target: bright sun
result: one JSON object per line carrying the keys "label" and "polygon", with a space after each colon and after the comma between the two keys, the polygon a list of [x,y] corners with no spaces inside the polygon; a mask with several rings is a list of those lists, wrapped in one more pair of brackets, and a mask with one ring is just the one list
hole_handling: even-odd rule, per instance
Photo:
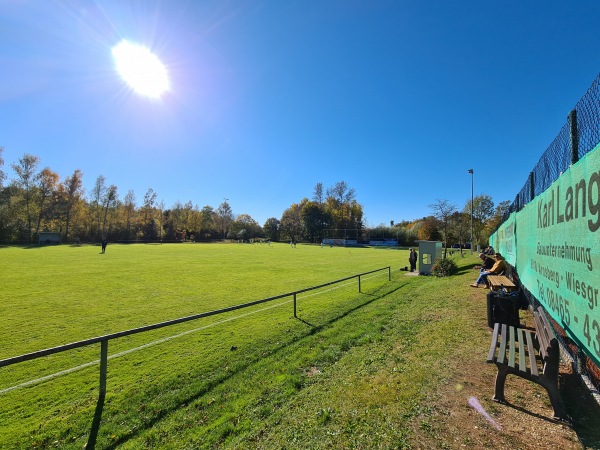
{"label": "bright sun", "polygon": [[141,95],[153,98],[160,98],[164,93],[170,89],[168,74],[166,68],[157,56],[145,47],[123,40],[112,49],[112,54],[115,60],[117,70],[126,83],[136,92]]}

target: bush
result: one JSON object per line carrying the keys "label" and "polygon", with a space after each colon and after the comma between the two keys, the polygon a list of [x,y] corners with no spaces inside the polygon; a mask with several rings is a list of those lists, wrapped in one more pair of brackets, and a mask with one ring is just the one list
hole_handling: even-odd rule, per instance
{"label": "bush", "polygon": [[434,263],[431,270],[431,274],[438,277],[442,277],[449,276],[454,274],[459,270],[454,260],[448,259],[438,258]]}

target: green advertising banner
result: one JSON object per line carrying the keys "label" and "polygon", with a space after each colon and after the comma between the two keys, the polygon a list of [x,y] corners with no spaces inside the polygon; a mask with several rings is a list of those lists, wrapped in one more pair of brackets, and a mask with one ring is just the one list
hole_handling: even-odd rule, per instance
{"label": "green advertising banner", "polygon": [[600,364],[600,193],[600,145],[566,171],[551,186],[503,224],[494,235],[495,248],[506,255],[508,261],[516,268],[522,283],[544,306],[548,312],[586,352],[596,363]]}
{"label": "green advertising banner", "polygon": [[516,242],[516,213],[512,213],[506,221],[499,227],[497,231],[490,239],[490,244],[495,250],[503,255],[507,262],[517,269],[519,273],[519,268],[517,267]]}

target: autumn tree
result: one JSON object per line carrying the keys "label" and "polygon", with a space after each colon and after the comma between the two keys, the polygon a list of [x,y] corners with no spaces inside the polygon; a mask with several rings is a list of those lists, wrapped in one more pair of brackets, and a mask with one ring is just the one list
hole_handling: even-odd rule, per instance
{"label": "autumn tree", "polygon": [[496,205],[493,216],[489,218],[483,229],[482,236],[484,243],[489,241],[490,235],[497,230],[498,226],[502,223],[505,216],[509,213],[511,202],[507,200],[502,201]]}
{"label": "autumn tree", "polygon": [[77,168],[72,175],[66,178],[58,188],[61,206],[65,222],[65,232],[64,236],[66,241],[68,241],[70,237],[72,217],[84,194],[82,178],[83,178],[82,172]]}
{"label": "autumn tree", "polygon": [[231,223],[230,236],[238,239],[243,241],[256,238],[262,236],[262,229],[258,223],[248,214],[241,214],[236,217],[236,219]]}
{"label": "autumn tree", "polygon": [[158,235],[155,218],[155,207],[157,195],[152,188],[148,188],[147,192],[145,193],[142,208],[142,217],[141,230],[142,234],[145,239],[153,240],[157,239]]}
{"label": "autumn tree", "polygon": [[453,214],[457,211],[456,206],[445,199],[437,199],[435,203],[429,205],[429,208],[432,209],[434,217],[440,222],[441,226],[441,231],[444,242],[444,260],[447,255],[448,238],[448,234],[450,226],[450,221]]}
{"label": "autumn tree", "polygon": [[4,162],[3,156],[4,148],[0,145],[0,242],[7,238],[6,213],[8,209],[8,202],[10,198],[8,190],[3,189],[3,183],[6,178],[6,176],[3,170]]}
{"label": "autumn tree", "polygon": [[158,239],[162,240],[163,238],[164,215],[165,205],[163,200],[162,200],[157,204],[156,209],[156,217],[157,223],[156,227],[158,236],[157,235]]}
{"label": "autumn tree", "polygon": [[305,235],[309,242],[321,242],[324,236],[324,230],[330,227],[332,222],[330,214],[321,207],[318,203],[309,201],[304,204],[301,210],[301,220]]}
{"label": "autumn tree", "polygon": [[327,196],[325,203],[326,210],[330,215],[332,219],[332,227],[338,229],[349,229],[356,230],[359,235],[363,226],[363,215],[362,206],[357,203],[355,196],[356,194],[355,189],[349,187],[345,181],[341,181],[326,190]]}
{"label": "autumn tree", "polygon": [[22,202],[25,214],[26,230],[26,238],[28,242],[32,242],[33,220],[36,215],[34,197],[35,189],[38,176],[36,171],[39,161],[38,157],[30,154],[26,154],[19,160],[19,164],[13,164],[12,168],[17,177],[14,181],[15,185],[19,188],[22,193],[21,204]]}
{"label": "autumn tree", "polygon": [[[482,232],[487,222],[494,214],[494,203],[489,195],[478,195],[473,198],[473,234],[474,244],[483,244]],[[470,215],[471,215],[471,200],[469,199],[466,203],[463,211]]]}
{"label": "autumn tree", "polygon": [[319,204],[320,205],[323,203],[324,199],[323,183],[319,182],[315,185],[315,186],[313,194],[313,201]]}
{"label": "autumn tree", "polygon": [[173,206],[165,212],[165,230],[166,238],[172,240],[186,240],[185,232],[186,224],[184,222],[184,206],[178,199]]}
{"label": "autumn tree", "polygon": [[218,206],[216,213],[216,221],[218,229],[220,232],[223,239],[226,237],[228,228],[233,221],[234,220],[232,208],[229,204],[227,198]]}
{"label": "autumn tree", "polygon": [[109,212],[116,208],[118,203],[118,190],[116,185],[110,185],[106,190],[103,200],[102,208],[103,212],[102,231],[102,237],[105,238],[107,237],[107,229],[110,224],[109,217]]}
{"label": "autumn tree", "polygon": [[267,219],[263,225],[263,232],[266,238],[275,241],[279,241],[280,231],[280,221],[273,217]]}
{"label": "autumn tree", "polygon": [[416,233],[419,240],[439,240],[441,236],[439,229],[439,221],[433,216],[428,216],[418,220],[414,225],[413,228]]}
{"label": "autumn tree", "polygon": [[6,178],[6,175],[2,169],[4,165],[4,160],[2,155],[4,151],[4,149],[1,145],[0,147],[0,188],[4,187],[3,186],[3,183]]}
{"label": "autumn tree", "polygon": [[132,226],[135,216],[135,212],[136,200],[134,191],[130,189],[126,194],[123,200],[123,211],[125,216],[126,236],[126,240],[131,240],[132,234],[131,230]]}
{"label": "autumn tree", "polygon": [[200,231],[203,238],[206,239],[211,238],[214,230],[216,233],[216,213],[213,208],[213,207],[209,205],[205,205],[200,212],[199,216],[200,222]]}
{"label": "autumn tree", "polygon": [[463,245],[467,240],[470,235],[470,216],[464,212],[460,212],[456,211],[451,215],[450,220],[450,230],[456,239],[456,241],[460,246],[461,256],[462,252]]}
{"label": "autumn tree", "polygon": [[95,235],[97,239],[100,238],[101,228],[102,212],[102,208],[103,200],[105,196],[106,192],[106,179],[103,175],[99,175],[96,180],[93,188],[91,194],[91,202],[90,209],[93,216],[96,224],[96,228]]}
{"label": "autumn tree", "polygon": [[59,180],[59,175],[46,167],[37,175],[36,192],[36,199],[38,216],[36,226],[36,234],[39,234],[41,224],[44,217],[48,218],[51,216],[50,211],[55,204],[54,199],[57,192],[57,188]]}
{"label": "autumn tree", "polygon": [[286,209],[282,215],[280,222],[280,237],[294,241],[298,241],[302,233],[301,205],[293,203],[290,207]]}

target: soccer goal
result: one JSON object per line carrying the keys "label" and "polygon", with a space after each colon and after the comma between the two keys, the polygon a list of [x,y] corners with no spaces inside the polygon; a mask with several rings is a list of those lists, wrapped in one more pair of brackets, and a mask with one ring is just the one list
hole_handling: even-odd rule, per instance
{"label": "soccer goal", "polygon": [[359,231],[356,229],[325,229],[324,232],[323,244],[326,245],[345,246],[358,245]]}

